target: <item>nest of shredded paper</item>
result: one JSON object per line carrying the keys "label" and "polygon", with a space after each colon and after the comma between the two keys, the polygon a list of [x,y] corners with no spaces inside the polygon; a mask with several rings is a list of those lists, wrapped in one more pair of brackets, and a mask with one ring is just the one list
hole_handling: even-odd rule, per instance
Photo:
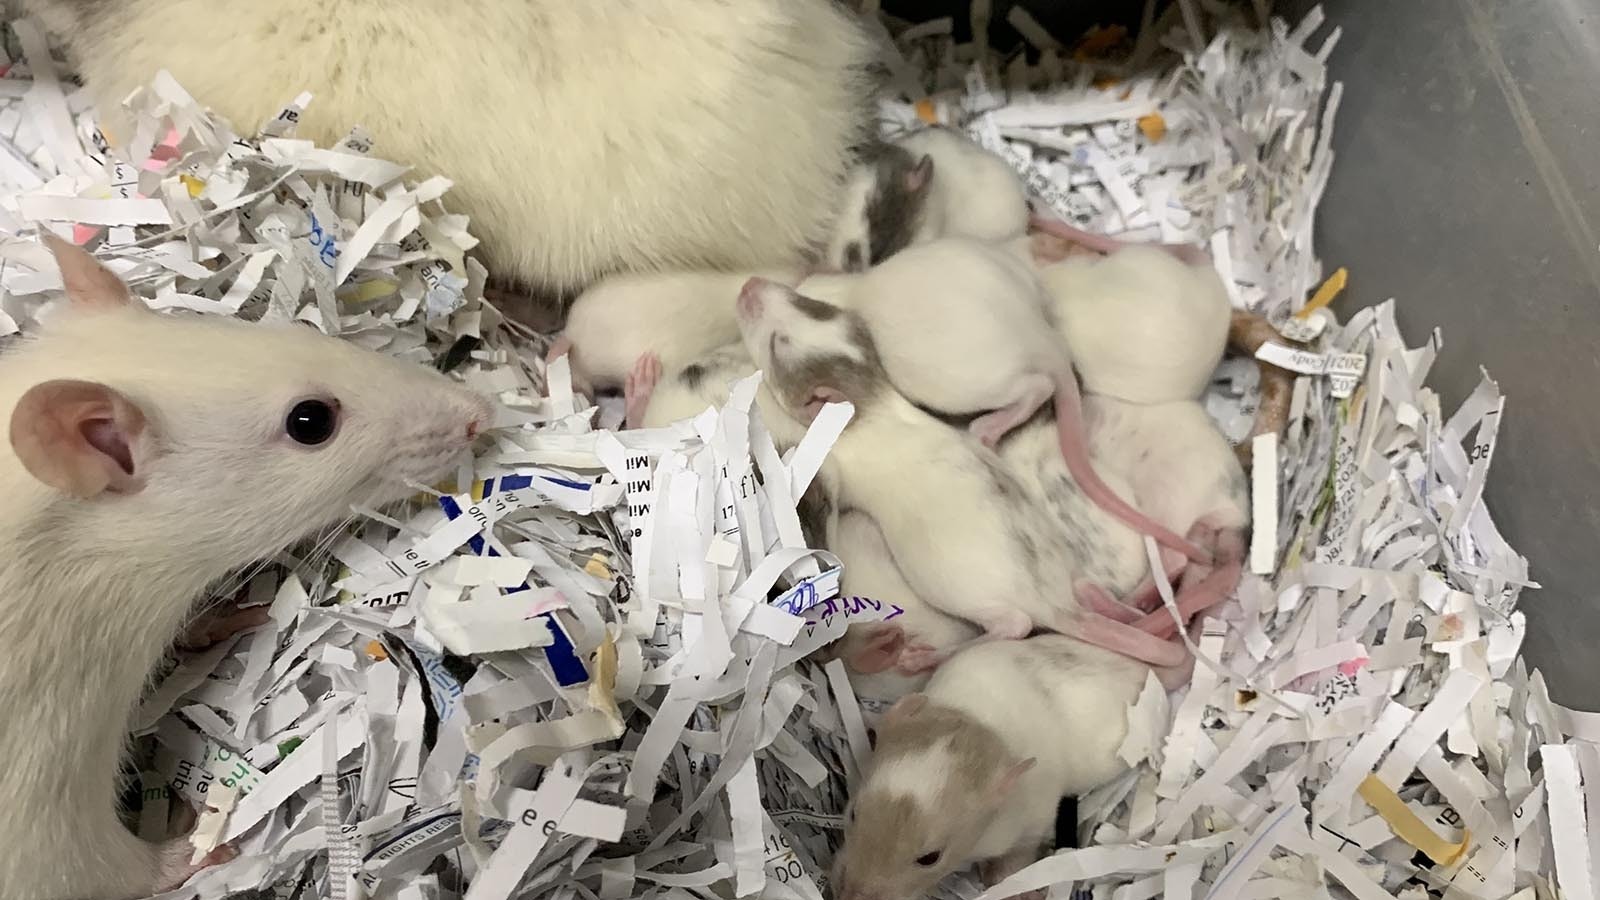
{"label": "nest of shredded paper", "polygon": [[[237,842],[242,854],[168,897],[447,897],[824,896],[848,784],[868,751],[864,721],[841,667],[805,658],[852,623],[893,617],[892,598],[840,598],[829,555],[805,549],[793,507],[830,443],[818,434],[782,459],[752,407],[753,381],[696,421],[657,431],[601,431],[561,365],[544,372],[541,338],[520,331],[486,302],[465,218],[445,211],[446,179],[412,183],[359,128],[332,150],[291,137],[305,94],[247,138],[210,115],[167,76],[129,100],[130,133],[107,135],[34,26],[16,23],[0,104],[0,335],[23,331],[60,281],[32,241],[39,226],[105,234],[97,252],[154,306],[257,319],[297,319],[380,352],[446,365],[505,405],[492,446],[437,496],[394,516],[362,509],[358,524],[249,575],[246,602],[271,604],[268,627],[175,663],[138,714],[142,796],[134,825],[153,838],[166,826],[170,791],[204,809],[195,843]],[[1405,891],[1502,898],[1558,875],[1568,896],[1587,896],[1589,847],[1581,783],[1600,776],[1594,721],[1556,706],[1517,662],[1526,564],[1497,534],[1481,499],[1503,401],[1489,380],[1450,418],[1423,383],[1439,341],[1407,350],[1387,304],[1337,324],[1325,310],[1291,318],[1323,276],[1312,250],[1313,214],[1332,162],[1327,143],[1339,93],[1322,66],[1338,33],[1309,46],[1321,16],[1291,27],[1225,29],[1202,45],[1192,16],[1171,38],[1170,66],[1107,84],[1045,44],[1042,60],[985,76],[939,22],[899,34],[901,84],[935,90],[921,104],[884,103],[887,132],[929,116],[960,124],[1016,165],[1043,202],[1086,229],[1207,244],[1234,297],[1315,348],[1301,354],[1288,432],[1256,453],[1253,570],[1204,631],[1193,685],[1173,698],[1147,694],[1130,713],[1132,772],[1081,801],[1087,850],[1065,850],[1021,872],[988,897],[1041,886],[1127,900],[1157,896],[1386,897]],[[1225,430],[1241,440],[1253,418],[1254,365],[1225,364],[1207,403]],[[982,889],[958,875],[940,890],[968,898]]]}

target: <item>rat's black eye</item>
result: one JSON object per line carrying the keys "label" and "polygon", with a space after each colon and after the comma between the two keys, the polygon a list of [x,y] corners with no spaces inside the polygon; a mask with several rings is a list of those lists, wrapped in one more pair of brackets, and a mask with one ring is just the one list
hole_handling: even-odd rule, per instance
{"label": "rat's black eye", "polygon": [[308,446],[318,446],[329,440],[337,429],[339,418],[337,401],[318,399],[307,399],[296,403],[290,410],[285,423],[285,434],[298,443]]}
{"label": "rat's black eye", "polygon": [[917,858],[916,862],[919,866],[928,867],[934,866],[940,861],[941,855],[941,851],[932,851]]}

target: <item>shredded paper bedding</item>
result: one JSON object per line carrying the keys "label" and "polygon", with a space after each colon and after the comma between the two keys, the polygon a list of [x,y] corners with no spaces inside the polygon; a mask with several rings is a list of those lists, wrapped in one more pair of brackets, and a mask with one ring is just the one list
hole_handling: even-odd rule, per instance
{"label": "shredded paper bedding", "polygon": [[[894,618],[894,597],[840,597],[836,559],[805,546],[795,508],[840,426],[828,416],[789,455],[780,455],[754,406],[755,378],[737,384],[724,406],[664,430],[602,430],[561,362],[544,371],[544,339],[515,327],[487,303],[466,217],[449,213],[448,179],[415,180],[358,127],[331,149],[293,136],[306,93],[258,128],[235,132],[164,74],[128,99],[117,125],[97,121],[85,94],[31,22],[10,29],[0,103],[0,335],[25,332],[61,280],[35,237],[42,227],[82,240],[104,232],[97,253],[155,308],[306,323],[379,352],[447,366],[502,404],[488,450],[403,511],[355,510],[355,523],[240,578],[245,603],[271,605],[268,626],[172,664],[136,716],[140,833],[162,838],[173,802],[204,809],[193,836],[198,852],[231,840],[241,855],[164,897],[622,900],[629,897],[824,898],[849,786],[870,753],[865,720],[840,663],[807,658],[854,623]],[[1254,439],[1251,572],[1204,626],[1192,685],[1170,696],[1151,688],[1130,711],[1129,774],[1080,801],[1084,848],[1059,851],[989,890],[960,875],[940,886],[942,896],[996,898],[1036,887],[1076,898],[1519,897],[1592,897],[1590,818],[1600,810],[1600,716],[1560,708],[1518,659],[1527,565],[1498,533],[1482,500],[1504,401],[1488,379],[1452,414],[1424,384],[1440,335],[1408,348],[1388,302],[1338,323],[1324,306],[1344,275],[1322,282],[1312,219],[1332,162],[1328,141],[1340,94],[1323,67],[1338,38],[1317,12],[1295,26],[1225,27],[1203,43],[1192,15],[1167,34],[1167,64],[1097,82],[1022,13],[1012,23],[1045,51],[1038,61],[974,67],[981,49],[952,43],[948,19],[900,33],[896,77],[910,99],[882,104],[886,134],[926,120],[960,125],[1016,166],[1040,201],[1081,227],[1143,239],[1204,243],[1237,304],[1260,311],[1301,348],[1268,344],[1264,356],[1299,373],[1287,432]],[[1247,436],[1255,408],[1255,362],[1231,359],[1219,371],[1207,406],[1235,441]]]}

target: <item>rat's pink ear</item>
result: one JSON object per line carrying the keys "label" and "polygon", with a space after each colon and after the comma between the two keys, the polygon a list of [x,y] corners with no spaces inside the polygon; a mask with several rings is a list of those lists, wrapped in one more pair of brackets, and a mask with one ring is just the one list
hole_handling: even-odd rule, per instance
{"label": "rat's pink ear", "polygon": [[825,385],[814,386],[803,408],[805,423],[809,424],[828,403],[840,403],[849,402],[843,393],[836,388]]}
{"label": "rat's pink ear", "polygon": [[913,717],[925,707],[928,701],[926,694],[912,693],[902,697],[885,713],[885,722],[891,724],[901,722]]}
{"label": "rat's pink ear", "polygon": [[114,273],[100,263],[83,248],[46,231],[42,240],[55,257],[63,279],[66,293],[73,307],[83,309],[111,309],[127,307],[142,308],[142,304],[136,302],[126,284]]}
{"label": "rat's pink ear", "polygon": [[932,157],[925,154],[920,158],[915,166],[905,174],[904,186],[907,191],[914,193],[919,193],[927,189],[933,175],[934,165]]}
{"label": "rat's pink ear", "polygon": [[42,483],[75,497],[88,499],[106,492],[129,494],[141,489],[151,443],[144,414],[138,406],[114,390],[99,383],[70,380],[58,380],[39,383],[24,393],[13,411],[8,432],[12,448],[25,469]]}
{"label": "rat's pink ear", "polygon": [[1017,785],[1023,775],[1034,767],[1036,763],[1036,758],[1030,757],[1013,764],[1002,773],[998,781],[993,795],[998,799],[1008,795]]}

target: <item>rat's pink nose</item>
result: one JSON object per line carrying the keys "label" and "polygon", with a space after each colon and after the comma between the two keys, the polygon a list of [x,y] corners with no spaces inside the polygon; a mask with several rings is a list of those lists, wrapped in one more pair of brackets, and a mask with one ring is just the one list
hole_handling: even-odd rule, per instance
{"label": "rat's pink nose", "polygon": [[763,310],[762,291],[770,284],[766,279],[758,277],[752,277],[742,286],[737,303],[737,310],[740,315],[748,319],[753,319],[759,317]]}

